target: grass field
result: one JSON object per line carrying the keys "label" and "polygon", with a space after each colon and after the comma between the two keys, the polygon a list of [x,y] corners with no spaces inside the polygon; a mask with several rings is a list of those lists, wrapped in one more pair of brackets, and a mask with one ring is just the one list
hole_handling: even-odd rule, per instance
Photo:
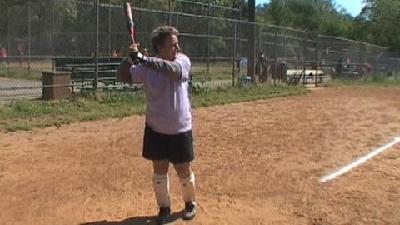
{"label": "grass field", "polygon": [[[36,100],[17,101],[0,105],[0,129],[10,131],[21,130],[28,130],[34,127],[57,126],[73,122],[103,119],[109,117],[123,117],[135,114],[142,114],[145,110],[144,96],[142,92],[101,92],[96,94],[88,92],[88,93],[70,98],[65,100],[51,102]],[[235,102],[248,101],[271,97],[295,95],[306,93],[306,89],[299,87],[277,86],[260,85],[240,88],[236,87],[198,88],[193,95],[193,107],[202,107]]]}

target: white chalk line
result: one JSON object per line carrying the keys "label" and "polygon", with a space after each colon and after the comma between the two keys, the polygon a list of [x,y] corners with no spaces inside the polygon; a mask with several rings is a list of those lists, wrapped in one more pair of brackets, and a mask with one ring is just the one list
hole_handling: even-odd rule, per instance
{"label": "white chalk line", "polygon": [[319,182],[326,182],[331,180],[347,172],[363,163],[379,154],[387,149],[400,142],[400,137],[395,137],[393,141],[386,144],[372,151],[366,155],[360,158],[355,160],[348,164],[340,168],[336,171],[321,178]]}

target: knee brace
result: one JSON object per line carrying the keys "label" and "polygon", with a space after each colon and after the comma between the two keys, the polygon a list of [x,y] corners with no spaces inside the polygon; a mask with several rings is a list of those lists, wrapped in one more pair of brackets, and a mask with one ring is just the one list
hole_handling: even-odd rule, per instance
{"label": "knee brace", "polygon": [[163,175],[159,174],[154,174],[152,181],[155,194],[158,206],[161,207],[170,207],[171,203],[170,204],[169,188],[170,190],[169,179],[168,174]]}
{"label": "knee brace", "polygon": [[183,201],[186,202],[194,202],[195,200],[195,177],[193,172],[191,172],[188,178],[180,178],[179,180],[181,184],[182,188]]}

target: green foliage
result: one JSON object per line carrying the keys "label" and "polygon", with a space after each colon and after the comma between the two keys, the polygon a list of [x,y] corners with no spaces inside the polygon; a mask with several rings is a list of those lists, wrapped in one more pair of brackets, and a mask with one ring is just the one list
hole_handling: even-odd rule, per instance
{"label": "green foliage", "polygon": [[400,52],[400,1],[396,0],[367,0],[365,6],[362,11],[362,13],[358,16],[357,21],[358,30],[363,34],[367,34],[365,36],[359,35],[359,38],[366,41],[372,41],[377,44],[390,47],[392,51]]}
{"label": "green foliage", "polygon": [[210,92],[210,88],[203,82],[199,83],[197,83],[192,86],[192,94],[195,95],[202,95],[206,94]]}
{"label": "green foliage", "polygon": [[287,26],[325,35],[345,37],[356,40],[369,42],[384,46],[388,46],[394,52],[400,53],[400,1],[396,0],[367,0],[364,2],[365,6],[360,14],[354,18],[348,14],[345,10],[335,5],[333,0],[271,0],[270,3],[258,7],[258,20],[262,22],[266,22],[282,26]]}
{"label": "green foliage", "polygon": [[335,7],[332,1],[326,0],[270,0],[272,1],[268,4],[258,8],[260,17],[262,17],[262,21],[272,23],[277,25],[293,27],[312,32],[329,35],[335,35],[346,36],[351,28],[352,18],[344,12],[339,12]]}

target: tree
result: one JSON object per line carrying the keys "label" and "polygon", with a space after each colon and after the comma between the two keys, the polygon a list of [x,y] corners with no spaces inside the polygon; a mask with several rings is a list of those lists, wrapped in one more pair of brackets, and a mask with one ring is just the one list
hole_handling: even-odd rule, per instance
{"label": "tree", "polygon": [[331,0],[271,0],[270,3],[258,7],[258,17],[260,21],[272,23],[276,25],[293,27],[315,33],[320,33],[330,35],[346,34],[351,27],[352,19],[349,15],[344,12],[338,12]]}
{"label": "tree", "polygon": [[361,13],[356,19],[358,28],[357,30],[359,33],[357,37],[363,40],[367,41],[371,41],[375,43],[380,45],[387,46],[393,51],[400,53],[400,1],[396,0],[366,0],[365,2],[366,4]]}

